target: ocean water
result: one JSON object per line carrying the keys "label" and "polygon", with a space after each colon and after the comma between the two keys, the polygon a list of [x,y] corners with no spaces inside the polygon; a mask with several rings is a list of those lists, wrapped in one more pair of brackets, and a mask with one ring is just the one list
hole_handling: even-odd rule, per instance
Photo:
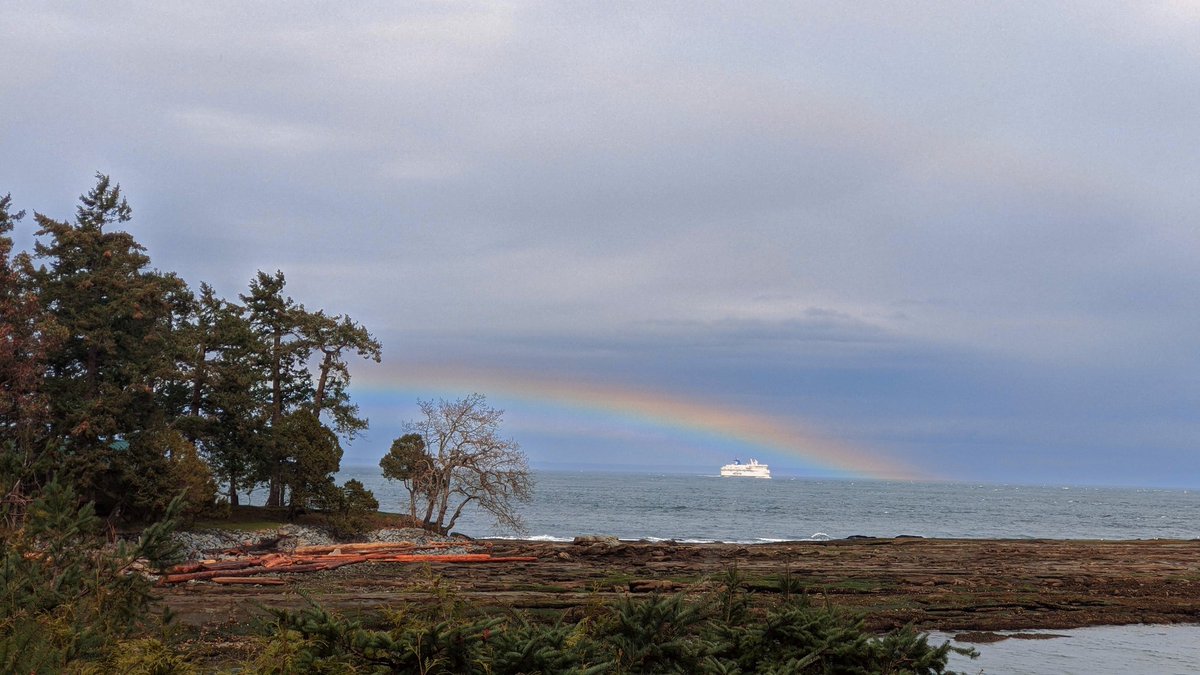
{"label": "ocean water", "polygon": [[[1200,671],[1200,625],[1135,625],[1094,627],[1069,630],[1019,631],[1023,634],[1055,635],[1049,639],[1010,639],[995,643],[978,645],[953,642],[956,646],[972,646],[979,654],[977,659],[956,655],[951,656],[949,667],[956,672],[1013,675],[1073,674],[1088,675],[1193,675]],[[932,644],[941,644],[953,636],[934,632],[929,637]]]}
{"label": "ocean water", "polygon": [[[655,474],[535,471],[534,500],[520,509],[528,527],[522,537],[565,541],[582,534],[612,535],[624,539],[674,539],[680,541],[717,541],[747,543],[835,538],[859,535],[886,537],[901,535],[952,538],[1148,539],[1153,538],[1200,539],[1200,490],[1186,490],[907,482],[903,481],[723,478],[716,475]],[[384,511],[404,511],[408,496],[400,485],[383,479],[377,467],[348,467],[338,475],[339,482],[354,477],[373,490]],[[515,536],[520,534],[496,528],[487,514],[468,510],[454,528],[473,537]]]}

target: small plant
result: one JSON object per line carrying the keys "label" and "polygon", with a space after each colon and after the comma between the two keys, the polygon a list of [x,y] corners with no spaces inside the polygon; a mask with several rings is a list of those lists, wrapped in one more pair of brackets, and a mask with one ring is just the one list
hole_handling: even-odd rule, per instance
{"label": "small plant", "polygon": [[154,620],[150,612],[152,581],[140,572],[141,560],[148,560],[153,567],[172,561],[179,548],[170,539],[174,516],[181,509],[181,498],[174,499],[167,508],[168,519],[147,528],[136,543],[121,542],[114,547],[106,547],[101,525],[90,504],[80,506],[72,489],[51,481],[29,505],[22,522],[3,531],[3,558],[0,569],[0,672],[57,672],[102,658],[113,645],[146,629]]}

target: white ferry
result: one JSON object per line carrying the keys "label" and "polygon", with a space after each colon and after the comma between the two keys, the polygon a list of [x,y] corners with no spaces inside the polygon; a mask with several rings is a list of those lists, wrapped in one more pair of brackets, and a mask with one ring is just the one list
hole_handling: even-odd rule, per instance
{"label": "white ferry", "polygon": [[742,477],[763,478],[767,479],[771,478],[769,469],[767,464],[760,464],[756,459],[750,459],[749,464],[742,464],[739,460],[735,459],[734,463],[725,465],[721,469],[720,475],[724,477]]}

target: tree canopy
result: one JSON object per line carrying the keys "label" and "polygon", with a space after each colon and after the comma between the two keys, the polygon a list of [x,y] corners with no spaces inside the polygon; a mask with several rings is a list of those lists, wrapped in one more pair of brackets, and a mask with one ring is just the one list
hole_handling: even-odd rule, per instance
{"label": "tree canopy", "polygon": [[153,268],[146,248],[121,227],[134,217],[119,184],[98,173],[94,186],[80,197],[73,220],[61,220],[37,212],[34,253],[13,255],[10,233],[23,216],[7,194],[0,199],[0,382],[0,468],[7,487],[42,484],[57,474],[103,514],[145,519],[161,512],[170,496],[185,490],[199,500],[201,487],[221,480],[231,503],[237,504],[238,492],[266,482],[271,504],[301,510],[329,486],[342,458],[339,437],[351,438],[368,426],[349,394],[349,362],[354,356],[380,361],[381,344],[350,316],[309,309],[286,294],[284,272],[258,272],[238,299],[224,300],[205,282],[196,294],[178,275]]}
{"label": "tree canopy", "polygon": [[445,533],[451,531],[466,508],[472,504],[492,515],[499,526],[522,531],[524,526],[516,506],[531,499],[533,483],[524,454],[515,441],[501,437],[499,431],[504,411],[489,407],[483,395],[476,393],[459,400],[420,401],[419,406],[424,418],[406,424],[407,434],[397,439],[380,463],[385,477],[402,482],[409,492],[411,517],[421,521],[426,528]]}

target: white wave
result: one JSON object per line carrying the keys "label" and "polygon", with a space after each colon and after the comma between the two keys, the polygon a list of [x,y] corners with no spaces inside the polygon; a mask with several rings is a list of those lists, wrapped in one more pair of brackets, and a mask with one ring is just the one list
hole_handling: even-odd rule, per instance
{"label": "white wave", "polygon": [[493,535],[486,538],[506,540],[525,541],[557,542],[558,543],[568,543],[573,541],[573,538],[550,535],[510,536]]}

